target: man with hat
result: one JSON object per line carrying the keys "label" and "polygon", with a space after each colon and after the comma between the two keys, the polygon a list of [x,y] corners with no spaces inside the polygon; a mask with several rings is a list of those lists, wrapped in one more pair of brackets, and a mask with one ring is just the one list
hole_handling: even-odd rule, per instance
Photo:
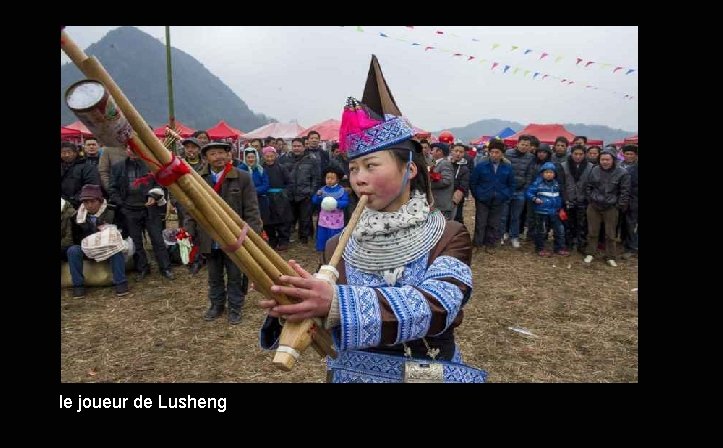
{"label": "man with hat", "polygon": [[[72,218],[73,227],[72,231],[74,244],[67,249],[67,255],[72,281],[74,298],[83,298],[85,294],[83,268],[83,260],[87,258],[82,251],[80,243],[84,238],[97,232],[107,224],[114,224],[115,215],[114,210],[103,197],[100,185],[89,184],[83,186],[79,195],[81,204]],[[108,259],[111,269],[116,292],[119,297],[128,294],[128,285],[125,273],[125,260],[122,252],[117,252]]]}
{"label": "man with hat", "polygon": [[[225,252],[234,248],[223,247],[198,226],[194,218],[190,215],[185,218],[184,228],[192,235],[194,244],[198,245],[200,253],[206,255],[208,271],[208,293],[210,306],[203,317],[207,321],[215,320],[222,315],[228,300],[228,319],[230,324],[235,325],[241,323],[241,314],[246,292],[241,271]],[[229,161],[230,144],[221,142],[211,142],[202,147],[201,152],[208,162],[199,173],[199,174],[216,192],[254,231],[261,234],[262,226],[257,197],[253,182],[249,173],[234,168]],[[224,269],[226,274],[226,280],[224,280]]]}
{"label": "man with hat", "polygon": [[[356,228],[344,230],[352,233],[337,267],[323,266],[322,270],[338,269],[338,284],[313,276],[297,263],[289,263],[300,277],[280,276],[280,284],[289,286],[272,286],[271,290],[298,299],[294,305],[279,305],[273,300],[262,300],[259,305],[269,310],[260,334],[262,348],[275,348],[281,329],[278,317],[294,323],[313,316],[323,318],[325,327],[332,329],[338,357],[328,360],[328,379],[333,382],[403,382],[406,372],[434,372],[434,380],[441,382],[483,382],[487,373],[463,364],[454,340],[455,329],[462,321],[462,308],[471,294],[472,276],[470,265],[472,246],[469,234],[461,223],[446,220],[440,212],[429,207],[432,197],[426,165],[420,144],[412,139],[415,133],[413,127],[401,114],[383,76],[377,60],[373,55],[362,102],[349,97],[342,116],[340,131],[340,150],[349,152],[350,181],[355,193],[368,198]],[[329,260],[340,240],[337,234],[326,244],[325,259]]]}

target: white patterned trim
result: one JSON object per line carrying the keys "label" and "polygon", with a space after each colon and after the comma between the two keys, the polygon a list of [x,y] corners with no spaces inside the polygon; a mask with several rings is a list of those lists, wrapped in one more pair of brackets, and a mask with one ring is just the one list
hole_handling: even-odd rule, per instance
{"label": "white patterned trim", "polygon": [[431,321],[432,312],[425,297],[418,291],[410,286],[405,286],[401,288],[380,288],[381,293],[384,295],[391,307],[398,322],[397,338],[395,344],[412,340],[417,339],[426,335]]}
{"label": "white patterned trim", "polygon": [[424,292],[431,294],[443,307],[447,312],[445,327],[439,334],[440,334],[448,328],[456,317],[461,307],[463,298],[462,292],[455,284],[443,281],[430,279],[424,281],[418,288]]}
{"label": "white patterned trim", "polygon": [[337,285],[341,322],[341,334],[339,348],[345,350],[371,347],[379,345],[381,340],[381,313],[377,297],[374,289],[369,287]]}
{"label": "white patterned trim", "polygon": [[[421,283],[425,278],[429,256],[429,252],[425,252],[424,254],[406,265],[401,278],[394,286],[410,285],[415,286]],[[346,276],[348,285],[365,286],[377,287],[388,286],[383,277],[377,273],[371,273],[362,271],[345,261]]]}
{"label": "white patterned trim", "polygon": [[[327,358],[327,366],[332,372],[332,383],[386,383],[403,381],[404,364],[407,358],[377,353],[361,351],[348,351],[340,353],[336,359]],[[443,378],[445,383],[482,383],[486,381],[487,375],[486,371],[465,365],[460,362],[450,361],[452,362],[439,361],[443,366]]]}
{"label": "white patterned trim", "polygon": [[443,255],[436,258],[427,271],[424,279],[436,279],[451,278],[456,279],[470,288],[472,288],[472,272],[470,266],[469,266],[458,259],[447,255]]}

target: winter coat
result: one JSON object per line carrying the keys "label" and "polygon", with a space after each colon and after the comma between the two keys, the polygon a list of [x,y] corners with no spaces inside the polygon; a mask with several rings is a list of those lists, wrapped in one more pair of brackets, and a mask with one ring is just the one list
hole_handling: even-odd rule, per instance
{"label": "winter coat", "polygon": [[[527,200],[533,201],[533,211],[537,214],[551,215],[557,213],[563,205],[561,186],[557,180],[557,172],[552,181],[545,181],[541,173],[546,170],[551,170],[556,172],[555,164],[551,162],[545,162],[539,169],[538,176],[527,189],[525,194]],[[543,201],[539,204],[534,202],[535,198]]]}
{"label": "winter coat", "polygon": [[586,188],[586,197],[587,201],[598,209],[603,210],[613,207],[624,208],[629,204],[630,196],[630,176],[625,169],[615,166],[608,170],[603,170],[599,164],[592,168]]}
{"label": "winter coat", "polygon": [[527,186],[526,173],[531,161],[535,159],[534,155],[528,152],[523,154],[515,148],[505,151],[505,157],[511,162],[515,179],[515,192],[524,192]]}
{"label": "winter coat", "polygon": [[[246,172],[232,168],[227,174],[218,194],[255,232],[261,233],[262,225],[256,192],[251,176]],[[210,253],[212,248],[212,239],[197,223],[190,213],[185,219],[184,227],[194,237],[194,244],[198,244],[201,253]],[[199,174],[212,188],[214,184],[209,167],[205,166]],[[223,246],[223,241],[218,243]]]}
{"label": "winter coat", "polygon": [[473,171],[470,182],[470,191],[476,200],[488,205],[507,203],[511,198],[515,190],[515,178],[512,166],[510,162],[502,160],[499,164],[495,174],[493,163],[488,159],[478,163]]}
{"label": "winter coat", "polygon": [[89,184],[100,185],[100,178],[96,166],[88,162],[83,158],[76,158],[71,165],[65,166],[61,161],[61,174],[60,178],[61,192],[61,197],[70,201],[75,208],[79,207],[81,202],[79,198],[80,192],[83,186]]}

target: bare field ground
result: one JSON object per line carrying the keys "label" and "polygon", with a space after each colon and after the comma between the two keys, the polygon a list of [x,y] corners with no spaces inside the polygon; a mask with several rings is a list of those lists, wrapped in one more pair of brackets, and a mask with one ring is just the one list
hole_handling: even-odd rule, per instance
{"label": "bare field ground", "polygon": [[[591,265],[585,265],[577,251],[566,257],[539,258],[533,251],[532,241],[527,241],[518,250],[502,245],[493,256],[481,251],[473,255],[474,292],[465,309],[464,321],[456,334],[466,363],[488,370],[490,382],[638,382],[638,259],[619,260],[617,268],[606,266],[598,256]],[[273,353],[261,350],[258,345],[258,331],[264,315],[254,304],[262,297],[256,292],[248,294],[244,308],[242,325],[230,326],[225,316],[213,322],[205,322],[201,317],[207,307],[206,268],[194,277],[182,266],[173,267],[176,279],[171,282],[161,277],[154,266],[153,274],[141,283],[135,281],[135,273],[129,273],[131,294],[118,299],[111,288],[89,288],[85,299],[73,299],[70,290],[61,289],[61,381],[66,382],[324,382],[326,365],[310,348],[290,373],[276,370],[271,363]],[[294,242],[284,257],[299,260],[308,270],[315,270],[318,263],[312,240],[307,247]],[[474,229],[474,202],[466,201],[465,221],[471,233]]]}

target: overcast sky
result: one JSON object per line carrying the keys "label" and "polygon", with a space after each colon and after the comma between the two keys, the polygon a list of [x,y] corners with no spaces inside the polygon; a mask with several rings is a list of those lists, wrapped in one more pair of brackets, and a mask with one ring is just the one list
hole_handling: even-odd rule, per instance
{"label": "overcast sky", "polygon": [[[433,27],[423,26],[211,27],[171,26],[171,45],[194,57],[229,86],[254,111],[286,122],[296,119],[304,128],[329,118],[339,119],[347,96],[361,97],[372,53],[377,55],[386,79],[401,111],[416,126],[431,131],[463,126],[482,119],[494,118],[529,123],[574,123],[599,124],[631,131],[638,130],[638,27],[529,27]],[[99,40],[114,27],[67,26],[66,31],[83,49]],[[137,26],[143,31],[165,43],[164,26]],[[69,61],[61,52],[61,64]],[[494,62],[500,64],[491,71]]]}

